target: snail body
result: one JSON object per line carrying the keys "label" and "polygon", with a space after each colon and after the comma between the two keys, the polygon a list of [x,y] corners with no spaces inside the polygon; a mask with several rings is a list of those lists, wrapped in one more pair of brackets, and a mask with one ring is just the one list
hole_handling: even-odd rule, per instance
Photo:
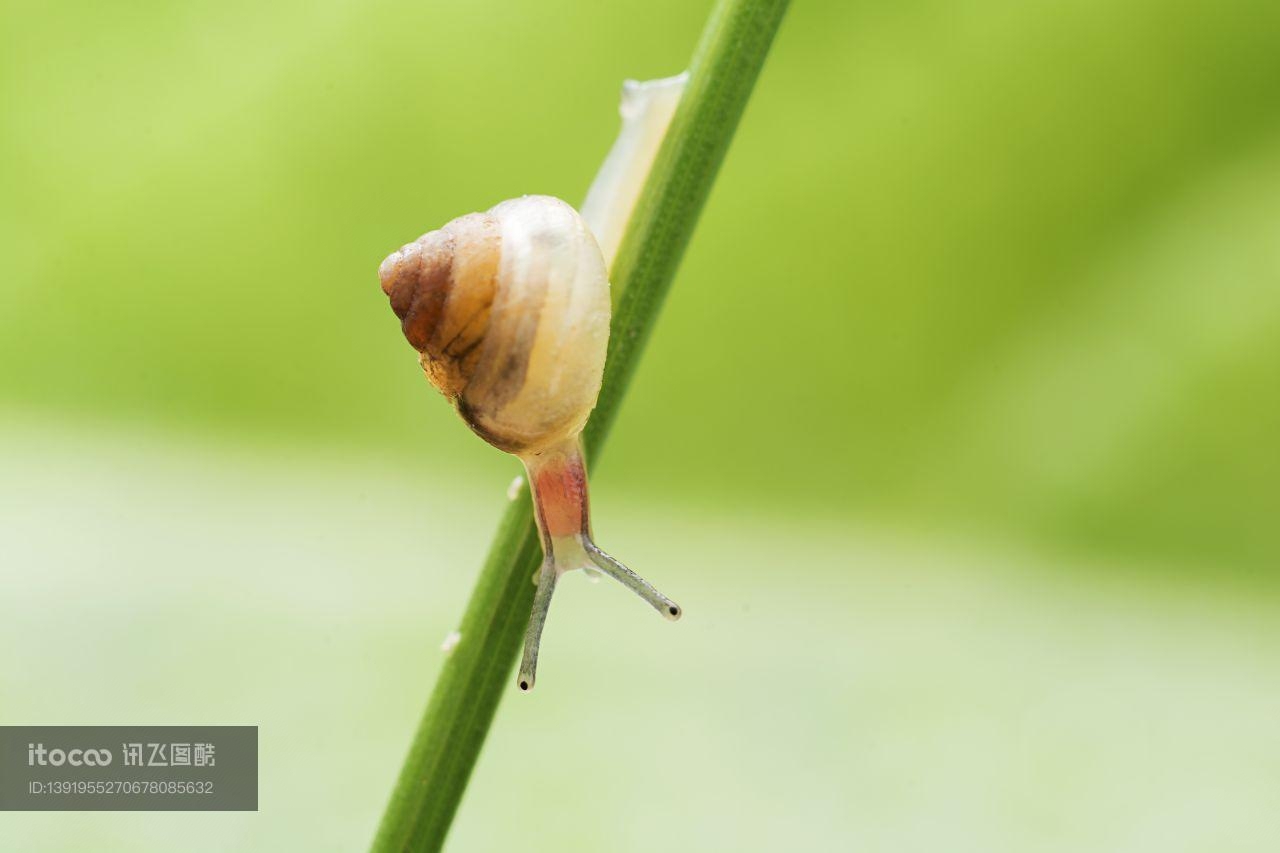
{"label": "snail body", "polygon": [[471,429],[493,446],[519,457],[527,469],[544,554],[519,677],[521,690],[533,688],[539,641],[557,578],[568,570],[593,567],[623,582],[669,619],[679,618],[680,607],[594,544],[590,522],[586,471],[579,438],[600,391],[610,323],[609,282],[604,258],[590,228],[570,205],[554,197],[531,195],[502,202],[486,212],[459,217],[391,254],[378,269],[382,287],[428,379],[453,405]]}

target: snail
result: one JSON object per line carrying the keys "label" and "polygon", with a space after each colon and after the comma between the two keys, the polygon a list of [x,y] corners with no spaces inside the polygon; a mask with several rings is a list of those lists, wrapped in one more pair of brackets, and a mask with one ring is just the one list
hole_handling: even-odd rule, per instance
{"label": "snail", "polygon": [[587,477],[580,436],[599,394],[609,333],[610,299],[606,261],[591,228],[571,205],[551,196],[530,195],[502,202],[486,212],[464,215],[392,253],[379,267],[379,280],[428,379],[452,404],[470,428],[493,447],[518,456],[525,466],[534,502],[536,522],[544,553],[518,677],[520,690],[533,688],[540,640],[553,592],[560,575],[576,569],[595,569],[621,582],[671,621],[680,618],[681,607],[595,544],[589,515]]}

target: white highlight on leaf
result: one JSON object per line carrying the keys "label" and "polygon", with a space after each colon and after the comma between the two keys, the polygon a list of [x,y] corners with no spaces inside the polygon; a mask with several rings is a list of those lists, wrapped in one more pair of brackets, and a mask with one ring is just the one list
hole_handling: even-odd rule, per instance
{"label": "white highlight on leaf", "polygon": [[523,475],[517,475],[509,485],[506,493],[508,500],[513,501],[519,497],[521,489],[524,483],[524,479]]}
{"label": "white highlight on leaf", "polygon": [[459,631],[454,630],[447,635],[441,645],[441,650],[447,653],[451,652],[459,643],[462,635]]}

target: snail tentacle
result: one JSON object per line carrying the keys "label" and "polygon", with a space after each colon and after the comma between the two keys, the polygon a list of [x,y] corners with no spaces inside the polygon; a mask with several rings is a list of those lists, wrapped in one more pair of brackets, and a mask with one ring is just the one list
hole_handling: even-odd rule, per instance
{"label": "snail tentacle", "polygon": [[541,637],[559,574],[549,558],[542,565],[529,623],[526,627],[523,656],[519,671],[518,683],[521,690],[526,692],[533,689],[536,679],[536,670]]}
{"label": "snail tentacle", "polygon": [[597,546],[588,537],[583,543],[589,558],[603,573],[618,581],[643,599],[668,620],[675,621],[681,617],[682,611],[678,604],[660,592],[649,582]]}

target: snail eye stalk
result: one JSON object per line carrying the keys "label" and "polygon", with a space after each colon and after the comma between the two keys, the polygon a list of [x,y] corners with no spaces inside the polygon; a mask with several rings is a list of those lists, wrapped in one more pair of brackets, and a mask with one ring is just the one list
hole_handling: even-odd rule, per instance
{"label": "snail eye stalk", "polygon": [[517,682],[522,691],[530,691],[535,683],[540,640],[557,581],[563,573],[577,569],[598,570],[626,586],[666,618],[673,621],[680,618],[682,611],[676,603],[657,590],[653,585],[597,546],[592,538],[586,468],[579,439],[576,435],[551,447],[521,456],[527,471],[535,508],[535,516],[544,551],[544,560],[536,578],[537,587],[530,619],[525,635],[524,651]]}

